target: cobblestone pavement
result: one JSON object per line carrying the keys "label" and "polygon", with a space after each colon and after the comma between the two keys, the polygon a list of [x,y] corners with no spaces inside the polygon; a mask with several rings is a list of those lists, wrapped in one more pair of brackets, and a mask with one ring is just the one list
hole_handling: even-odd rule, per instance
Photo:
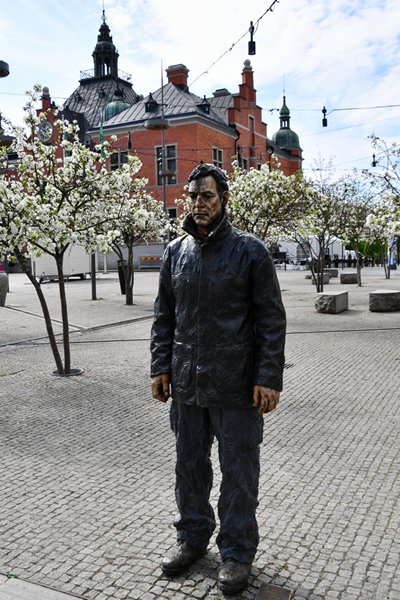
{"label": "cobblestone pavement", "polygon": [[[129,307],[113,308],[107,318],[98,319],[103,328],[92,329],[75,296],[70,300],[76,331],[72,339],[73,366],[85,369],[81,377],[61,378],[51,376],[52,360],[47,343],[0,346],[0,572],[92,600],[124,599],[131,600],[216,600],[222,597],[216,584],[216,571],[220,561],[213,537],[208,554],[185,574],[175,579],[164,578],[158,565],[175,541],[171,522],[174,514],[174,441],[169,428],[168,407],[150,399],[148,374],[150,318],[108,328],[105,323],[121,321],[120,313]],[[313,307],[314,293],[301,272],[279,272],[289,322],[284,393],[278,410],[267,416],[262,456],[259,520],[261,541],[248,590],[240,598],[254,600],[261,583],[271,583],[293,589],[295,600],[400,600],[400,485],[399,470],[400,448],[399,419],[400,313],[368,313],[368,290],[385,287],[400,289],[400,276],[387,283],[370,272],[363,289],[350,289],[350,310],[340,315],[320,315]],[[138,277],[138,286],[149,285],[130,316],[148,317],[157,275],[153,273]],[[0,310],[0,319],[16,315],[12,307]],[[219,477],[217,466],[212,501],[217,500]],[[18,296],[20,311],[26,309],[22,295]]]}

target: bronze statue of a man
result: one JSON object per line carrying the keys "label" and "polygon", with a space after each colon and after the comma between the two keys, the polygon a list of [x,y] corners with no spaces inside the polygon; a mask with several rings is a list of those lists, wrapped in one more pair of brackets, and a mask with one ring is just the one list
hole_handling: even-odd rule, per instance
{"label": "bronze statue of a man", "polygon": [[189,195],[192,208],[183,225],[186,234],[172,241],[165,250],[160,275],[151,343],[152,362],[151,369],[153,398],[165,402],[171,396],[171,425],[176,437],[176,498],[178,514],[174,521],[177,531],[178,545],[174,553],[163,560],[162,569],[169,577],[181,573],[205,553],[216,524],[214,512],[209,500],[213,477],[210,455],[213,439],[217,439],[222,480],[218,505],[219,531],[216,540],[222,561],[218,576],[219,586],[225,594],[236,595],[246,587],[259,540],[256,511],[258,505],[259,459],[263,430],[263,414],[276,409],[282,387],[286,319],[278,282],[270,255],[264,243],[254,236],[236,229],[231,225],[225,208],[229,194],[225,172],[211,164],[200,164],[189,176]]}

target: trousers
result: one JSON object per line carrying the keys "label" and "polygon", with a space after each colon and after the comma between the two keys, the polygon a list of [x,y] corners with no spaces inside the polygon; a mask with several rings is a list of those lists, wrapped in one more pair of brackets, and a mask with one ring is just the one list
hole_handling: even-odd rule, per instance
{"label": "trousers", "polygon": [[176,439],[176,474],[175,495],[178,512],[174,520],[179,542],[187,541],[192,546],[206,548],[216,526],[214,511],[210,503],[210,494],[213,483],[213,472],[211,460],[211,448],[215,437],[218,442],[218,452],[220,468],[222,477],[218,505],[218,514],[220,526],[216,541],[223,562],[230,559],[245,563],[252,563],[256,554],[259,538],[256,511],[258,504],[258,494],[260,463],[260,446],[263,435],[263,419],[254,408],[240,408],[198,407],[172,401],[170,412],[171,427]]}

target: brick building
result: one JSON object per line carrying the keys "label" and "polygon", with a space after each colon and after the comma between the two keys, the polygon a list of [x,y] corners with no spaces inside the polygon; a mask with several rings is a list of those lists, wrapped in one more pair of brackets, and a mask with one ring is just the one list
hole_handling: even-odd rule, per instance
{"label": "brick building", "polygon": [[280,116],[280,129],[269,139],[267,135],[267,126],[262,119],[262,109],[257,103],[253,69],[249,60],[245,59],[241,74],[242,80],[235,94],[224,88],[217,89],[210,98],[200,97],[190,92],[189,83],[189,69],[183,64],[169,66],[166,70],[166,80],[161,87],[144,97],[133,90],[129,76],[118,69],[118,52],[114,44],[104,13],[96,45],[93,52],[94,69],[81,72],[79,86],[64,103],[64,114],[68,119],[76,118],[80,126],[82,139],[87,144],[98,143],[102,128],[105,140],[114,134],[117,138],[115,154],[111,157],[110,168],[114,168],[125,161],[127,153],[137,154],[143,163],[140,175],[149,179],[148,190],[165,203],[172,217],[175,210],[174,200],[181,195],[181,191],[192,168],[202,161],[211,162],[230,172],[232,159],[236,157],[243,168],[259,168],[262,163],[270,162],[273,155],[277,157],[284,172],[290,174],[301,169],[302,153],[297,134],[290,129],[290,114],[284,98]]}

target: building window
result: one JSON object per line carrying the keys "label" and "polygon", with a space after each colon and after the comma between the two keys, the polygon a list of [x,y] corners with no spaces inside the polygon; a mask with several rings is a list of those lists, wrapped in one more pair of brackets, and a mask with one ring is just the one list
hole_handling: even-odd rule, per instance
{"label": "building window", "polygon": [[110,157],[110,170],[112,171],[117,169],[124,164],[128,163],[128,152],[126,151],[117,151],[119,152],[114,152]]}
{"label": "building window", "polygon": [[213,148],[212,153],[213,151],[213,164],[218,167],[222,169],[223,167],[223,150],[217,148]]}
{"label": "building window", "polygon": [[246,158],[242,158],[242,167],[244,170],[248,170],[248,160]]}
{"label": "building window", "polygon": [[[177,158],[175,145],[166,145],[165,148],[165,173],[166,183],[170,185],[176,184]],[[162,147],[156,147],[157,173],[157,185],[162,185]]]}
{"label": "building window", "polygon": [[255,120],[253,116],[249,116],[250,137],[250,145],[253,146],[255,145]]}

